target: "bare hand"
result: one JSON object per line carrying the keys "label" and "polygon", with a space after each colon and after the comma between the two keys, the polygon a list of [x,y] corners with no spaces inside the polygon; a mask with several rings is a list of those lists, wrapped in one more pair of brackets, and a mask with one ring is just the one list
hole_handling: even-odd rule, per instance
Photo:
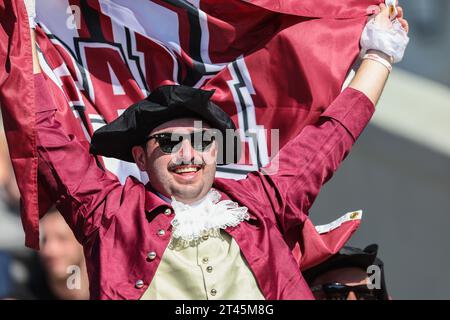
{"label": "bare hand", "polygon": [[[375,20],[374,21],[377,26],[381,28],[387,29],[391,29],[393,26],[393,21],[390,20],[389,15],[389,8],[383,3],[379,5],[379,9],[377,13],[376,13],[370,18]],[[407,34],[409,31],[409,26],[408,22],[404,17],[404,12],[402,7],[398,6],[396,8],[398,12],[396,19],[401,25],[404,30],[405,30]]]}

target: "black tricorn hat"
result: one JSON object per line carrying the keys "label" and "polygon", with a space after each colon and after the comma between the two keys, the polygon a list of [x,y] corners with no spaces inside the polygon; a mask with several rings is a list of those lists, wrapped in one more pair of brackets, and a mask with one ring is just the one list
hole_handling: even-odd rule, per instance
{"label": "black tricorn hat", "polygon": [[[235,131],[236,127],[228,114],[210,100],[215,91],[208,91],[181,85],[165,85],[157,88],[146,98],[130,106],[115,120],[95,131],[91,141],[90,150],[92,154],[115,158],[129,162],[135,162],[131,151],[134,146],[145,144],[145,139],[154,128],[168,121],[180,118],[197,118],[206,122],[213,128],[218,129],[222,134],[222,146],[219,145],[218,164],[225,164],[237,162],[240,157],[240,139],[230,133]],[[226,152],[234,154],[226,154]]]}
{"label": "black tricorn hat", "polygon": [[318,276],[328,271],[342,268],[351,267],[355,267],[360,268],[365,270],[369,266],[374,264],[377,257],[378,245],[372,244],[367,247],[363,250],[359,248],[348,246],[342,247],[340,251],[333,256],[327,260],[316,266],[309,269],[303,273],[308,282],[312,280]]}

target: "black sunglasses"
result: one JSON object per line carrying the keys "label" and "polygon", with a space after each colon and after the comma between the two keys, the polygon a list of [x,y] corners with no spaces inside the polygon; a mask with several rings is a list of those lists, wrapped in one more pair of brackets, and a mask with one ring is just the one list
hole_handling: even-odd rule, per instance
{"label": "black sunglasses", "polygon": [[146,138],[144,145],[151,139],[155,139],[159,146],[160,150],[164,153],[169,154],[177,152],[181,148],[183,140],[188,139],[193,149],[199,152],[203,152],[207,151],[215,140],[215,136],[217,133],[217,131],[209,129],[210,130],[195,131],[189,134],[185,134],[166,132],[153,135]]}
{"label": "black sunglasses", "polygon": [[369,289],[367,285],[350,286],[340,283],[333,282],[335,283],[328,283],[315,286],[311,288],[313,294],[317,300],[347,300],[350,292],[353,292],[358,300],[383,300],[382,295],[382,289]]}

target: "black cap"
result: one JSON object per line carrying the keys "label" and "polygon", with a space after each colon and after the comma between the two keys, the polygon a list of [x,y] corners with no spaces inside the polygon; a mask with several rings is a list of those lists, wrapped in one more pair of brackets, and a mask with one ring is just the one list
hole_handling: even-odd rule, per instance
{"label": "black cap", "polygon": [[[218,159],[226,159],[217,164],[225,164],[239,161],[240,151],[240,140],[234,136],[230,140],[230,129],[234,132],[236,127],[228,114],[210,100],[215,90],[208,91],[181,85],[168,85],[157,88],[146,98],[132,105],[117,119],[95,131],[91,141],[90,150],[92,154],[115,158],[130,162],[134,162],[131,150],[135,146],[144,144],[145,139],[154,128],[168,121],[185,117],[198,118],[207,122],[211,127],[217,129],[222,133],[223,145],[219,147],[219,154]],[[234,154],[230,156],[225,154],[227,150],[233,150]],[[233,143],[231,147],[227,145]]]}

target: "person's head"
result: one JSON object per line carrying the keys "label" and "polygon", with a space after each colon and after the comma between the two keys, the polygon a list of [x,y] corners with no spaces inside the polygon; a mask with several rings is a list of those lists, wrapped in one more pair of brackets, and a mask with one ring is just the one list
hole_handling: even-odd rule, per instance
{"label": "person's head", "polygon": [[[2,127],[0,125],[0,195],[2,196],[2,200],[13,210],[18,213],[20,209],[20,194],[15,177],[9,154],[8,149],[6,137]],[[1,124],[1,118],[0,121]]]}
{"label": "person's head", "polygon": [[45,270],[50,280],[66,280],[69,275],[68,272],[68,268],[73,265],[81,267],[84,263],[84,258],[83,249],[76,239],[72,231],[69,227],[64,219],[59,212],[55,210],[51,210],[41,219],[40,224],[42,232],[42,237],[39,254],[40,257]]}
{"label": "person's head", "polygon": [[205,196],[213,184],[217,164],[225,164],[238,162],[240,154],[240,140],[236,131],[236,127],[228,114],[210,100],[214,92],[180,85],[158,87],[146,98],[127,108],[124,113],[115,120],[94,132],[91,142],[91,153],[136,163],[140,170],[148,174],[150,184],[154,190],[167,197],[173,197],[177,200],[189,204],[196,202]]}
{"label": "person's head", "polygon": [[[321,300],[384,300],[388,298],[384,277],[383,262],[376,257],[378,248],[378,245],[370,245],[363,250],[352,247],[345,247],[338,253],[324,262],[304,272],[304,275],[316,299]],[[374,284],[370,276],[379,277]],[[376,274],[378,270],[380,273]]]}
{"label": "person's head", "polygon": [[[187,203],[195,202],[205,196],[212,186],[216,171],[217,144],[211,136],[207,137],[209,131],[212,132],[210,125],[196,118],[180,118],[165,122],[152,130],[148,136],[149,140],[141,146],[133,146],[132,153],[135,161],[140,170],[148,173],[150,183],[155,190],[168,197],[173,196],[178,200]],[[201,123],[201,127],[195,125]]]}
{"label": "person's head", "polygon": [[368,295],[372,294],[370,289],[367,286],[370,282],[367,272],[359,267],[346,267],[337,269],[330,270],[319,275],[310,285],[311,288],[316,299],[320,300],[339,299],[352,300],[367,299]]}

